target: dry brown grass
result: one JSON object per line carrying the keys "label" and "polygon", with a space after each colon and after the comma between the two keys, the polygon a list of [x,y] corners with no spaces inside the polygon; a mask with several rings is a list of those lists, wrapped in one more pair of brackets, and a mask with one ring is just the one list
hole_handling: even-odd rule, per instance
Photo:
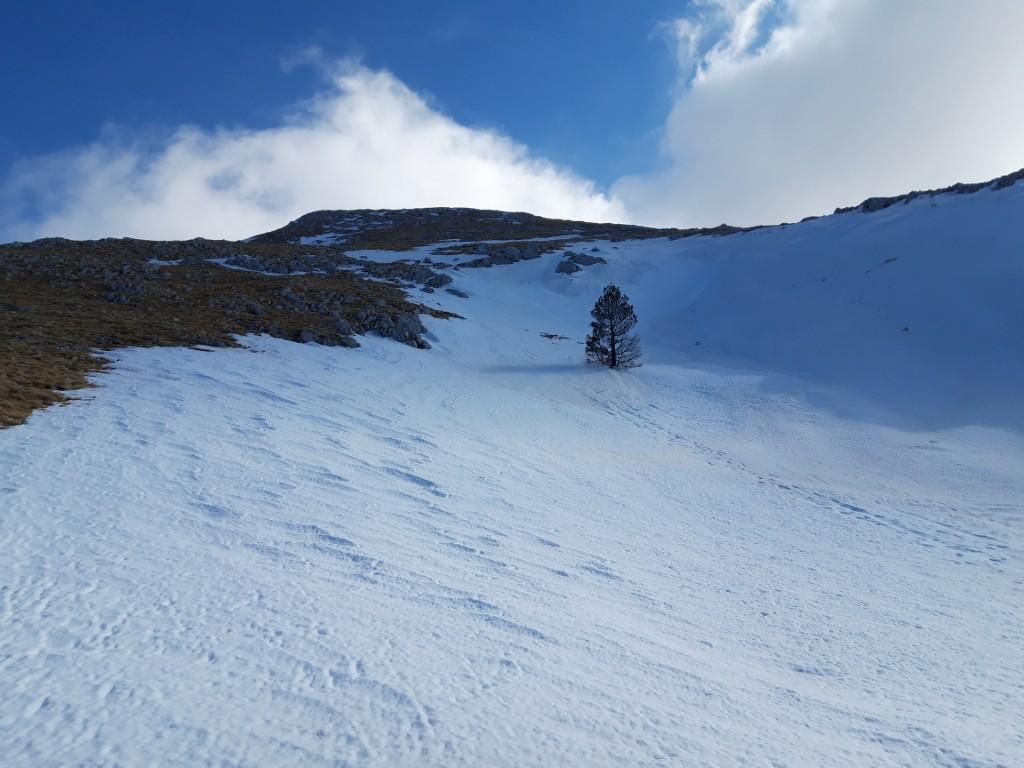
{"label": "dry brown grass", "polygon": [[[343,254],[346,247],[402,250],[447,240],[478,241],[447,249],[451,253],[486,253],[522,239],[574,234],[581,238],[617,239],[729,233],[735,229],[669,230],[545,219],[527,214],[463,209],[420,209],[379,214],[369,211],[323,211],[310,214],[282,228],[245,243],[203,240],[164,242],[118,239],[81,242],[58,239],[0,246],[0,428],[21,423],[36,409],[67,400],[66,392],[88,386],[88,375],[104,368],[103,350],[133,346],[233,346],[236,334],[263,333],[296,341],[304,333],[327,343],[343,343],[347,334],[374,330],[417,345],[420,341],[407,323],[390,324],[417,313],[448,316],[409,302],[401,288],[348,271],[354,261]],[[285,272],[321,268],[323,275],[292,274],[273,276],[223,268],[207,261],[235,256]],[[344,231],[350,235],[340,246],[298,246],[287,241],[328,231]],[[414,280],[423,267],[370,265],[360,269],[398,280]],[[546,242],[541,250],[551,250],[580,241]],[[153,258],[182,263],[157,267],[147,263]],[[506,240],[498,246],[480,241]]]}
{"label": "dry brown grass", "polygon": [[196,262],[156,268],[145,264],[156,245],[133,241],[108,241],[103,245],[57,241],[48,246],[0,246],[0,428],[20,424],[36,409],[67,400],[66,392],[88,386],[87,376],[104,368],[103,350],[134,346],[235,346],[234,336],[259,332],[296,341],[304,330],[326,339],[339,339],[338,317],[348,322],[355,333],[363,332],[374,317],[419,313],[447,316],[408,301],[400,288],[345,272],[323,275],[295,275],[273,276],[227,269],[201,261],[210,255],[203,245],[196,245]]}
{"label": "dry brown grass", "polygon": [[584,222],[546,218],[526,213],[512,213],[488,210],[449,208],[427,208],[390,211],[383,215],[368,210],[311,212],[279,229],[253,237],[254,242],[267,244],[291,242],[301,237],[314,236],[333,231],[347,233],[345,244],[347,248],[376,249],[400,251],[448,240],[473,241],[514,241],[574,234],[581,239],[608,239],[613,240],[683,236],[700,233],[721,234],[734,228],[704,230],[659,229],[632,225]]}

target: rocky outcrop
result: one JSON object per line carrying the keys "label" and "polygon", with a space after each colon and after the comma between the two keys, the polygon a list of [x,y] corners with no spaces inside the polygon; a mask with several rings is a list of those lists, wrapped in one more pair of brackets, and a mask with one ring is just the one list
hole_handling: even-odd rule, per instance
{"label": "rocky outcrop", "polygon": [[571,251],[567,251],[562,255],[569,261],[580,266],[592,266],[598,264],[605,264],[608,262],[602,257],[584,253],[575,253]]}
{"label": "rocky outcrop", "polygon": [[563,252],[563,259],[556,267],[556,273],[570,275],[580,271],[585,267],[600,264],[605,264],[608,262],[602,257],[591,254],[569,251]]}
{"label": "rocky outcrop", "polygon": [[[370,277],[358,269],[348,268],[345,255],[325,249],[285,244],[265,245],[216,241],[159,242],[124,239],[80,241],[55,239],[0,246],[0,361],[0,428],[21,422],[35,409],[66,398],[61,392],[88,386],[87,374],[108,364],[96,351],[135,346],[236,346],[245,334],[265,334],[286,340],[354,348],[358,334],[374,333],[420,349],[428,348],[420,313],[440,318],[455,315],[411,301],[399,285]],[[443,286],[451,277],[441,272],[413,266],[413,276]],[[308,268],[331,263],[342,266],[338,269]],[[224,261],[235,259],[237,268],[227,268]]]}
{"label": "rocky outcrop", "polygon": [[998,190],[1009,187],[1024,179],[1024,168],[1013,173],[1005,175],[989,181],[976,183],[959,183],[945,188],[921,191],[915,191],[901,195],[888,197],[875,197],[869,198],[856,206],[838,208],[833,212],[837,214],[855,212],[871,213],[886,209],[899,203],[906,204],[918,198],[931,198],[941,195],[952,194],[956,195],[971,194],[985,189]]}
{"label": "rocky outcrop", "polygon": [[482,244],[488,241],[522,242],[544,238],[566,238],[618,240],[668,236],[684,230],[655,229],[643,226],[550,219],[526,213],[462,208],[425,208],[393,210],[328,210],[309,213],[279,229],[249,238],[248,243],[336,244],[351,249],[405,250],[419,246],[448,241]]}
{"label": "rocky outcrop", "polygon": [[351,336],[336,334],[326,334],[316,329],[303,329],[299,334],[298,341],[302,343],[315,343],[327,346],[339,346],[351,348],[356,348],[360,346],[358,342]]}
{"label": "rocky outcrop", "polygon": [[360,271],[372,277],[419,285],[433,289],[440,288],[452,283],[453,279],[450,275],[438,272],[425,264],[401,261],[393,262],[365,262],[360,265]]}
{"label": "rocky outcrop", "polygon": [[417,314],[409,313],[399,313],[393,314],[362,311],[357,316],[358,321],[362,326],[365,332],[371,332],[383,337],[393,339],[407,345],[422,349],[429,349],[430,345],[421,335],[427,332]]}
{"label": "rocky outcrop", "polygon": [[471,254],[471,255],[482,254],[459,265],[462,268],[484,268],[511,264],[526,260],[532,260],[565,247],[568,241],[556,240],[544,240],[540,241],[530,241],[490,243],[473,243],[436,249],[435,253],[442,255]]}

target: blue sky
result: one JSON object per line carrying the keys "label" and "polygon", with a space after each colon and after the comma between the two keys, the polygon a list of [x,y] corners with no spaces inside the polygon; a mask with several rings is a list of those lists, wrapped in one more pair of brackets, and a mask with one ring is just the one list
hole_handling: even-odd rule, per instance
{"label": "blue sky", "polygon": [[1024,166],[1024,61],[1018,39],[1024,24],[1024,3],[1014,0],[688,0],[521,2],[119,2],[39,0],[5,6],[0,35],[0,94],[8,118],[0,122],[0,241],[44,236],[241,237],[273,228],[312,209],[454,205],[533,211],[542,215],[675,226],[775,223],[827,212],[872,196],[990,178]]}
{"label": "blue sky", "polygon": [[658,128],[669,110],[676,69],[673,40],[661,24],[678,16],[688,5],[678,0],[582,0],[507,2],[259,2],[178,0],[174,2],[44,2],[11,4],[0,32],[4,63],[0,71],[0,91],[17,106],[19,119],[0,123],[0,150],[6,164],[21,156],[48,152],[94,140],[104,122],[146,130],[177,124],[273,126],[293,103],[316,91],[318,74],[312,67],[282,67],[282,63],[311,45],[336,58],[359,57],[369,68],[387,68],[414,91],[431,94],[445,111],[461,123],[495,128],[603,184],[655,161]]}

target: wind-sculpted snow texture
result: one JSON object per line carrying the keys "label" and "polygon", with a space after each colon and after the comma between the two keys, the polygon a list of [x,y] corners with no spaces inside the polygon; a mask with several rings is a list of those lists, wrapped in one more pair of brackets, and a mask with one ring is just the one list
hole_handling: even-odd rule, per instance
{"label": "wind-sculpted snow texture", "polygon": [[[358,351],[246,336],[243,349],[126,349],[82,401],[34,414],[26,424],[0,433],[0,761],[7,766],[526,766],[559,765],[1013,766],[1024,764],[1020,711],[1023,677],[1024,442],[1004,388],[1020,381],[1020,360],[1000,359],[1017,320],[1007,215],[1021,198],[1011,189],[909,205],[721,238],[587,244],[608,261],[568,276],[554,273],[561,253],[496,268],[451,270],[464,299],[439,291],[422,300],[458,312],[465,320],[426,320],[430,352],[369,336]],[[581,364],[589,307],[605,283],[615,281],[634,299],[646,352],[645,367],[624,374]],[[958,291],[987,291],[984,314],[955,299]]]}

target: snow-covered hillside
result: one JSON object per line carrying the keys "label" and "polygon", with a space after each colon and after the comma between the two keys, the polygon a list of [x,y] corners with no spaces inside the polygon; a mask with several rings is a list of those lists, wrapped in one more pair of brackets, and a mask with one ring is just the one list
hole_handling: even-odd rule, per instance
{"label": "snow-covered hillside", "polygon": [[[1012,187],[717,238],[604,242],[577,246],[608,260],[569,276],[554,273],[560,253],[501,267],[449,270],[466,299],[438,291],[420,297],[465,319],[426,319],[433,349],[425,351],[370,337],[358,351],[248,336],[245,349],[134,349],[116,353],[116,364],[82,400],[0,433],[0,747],[4,765],[196,765],[511,766],[560,765],[1010,766],[1024,764],[1020,717],[1024,675],[1023,257],[1019,246],[1024,190]],[[640,317],[648,364],[628,373],[589,368],[580,363],[589,306],[609,280],[624,287]]]}
{"label": "snow-covered hillside", "polygon": [[[1024,183],[1008,189],[919,199],[872,214],[848,213],[790,226],[768,228],[727,236],[598,245],[610,265],[589,268],[586,278],[544,275],[546,287],[579,300],[558,330],[578,336],[585,328],[580,322],[604,280],[623,284],[636,305],[651,359],[666,363],[727,365],[774,374],[764,386],[808,394],[808,385],[825,384],[843,393],[838,399],[817,388],[810,395],[844,412],[918,429],[979,424],[1024,428],[1024,191]],[[523,300],[547,305],[538,290]]]}

